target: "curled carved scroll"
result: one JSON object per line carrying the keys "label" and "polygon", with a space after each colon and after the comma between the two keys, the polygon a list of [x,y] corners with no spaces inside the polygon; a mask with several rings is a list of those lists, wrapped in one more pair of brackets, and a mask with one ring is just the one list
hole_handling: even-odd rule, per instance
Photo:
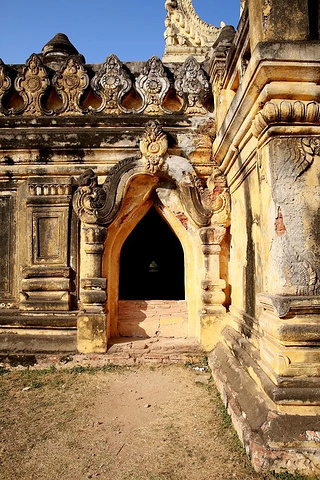
{"label": "curled carved scroll", "polygon": [[22,98],[23,102],[22,108],[15,112],[17,114],[22,113],[30,115],[49,113],[44,108],[41,103],[44,95],[50,84],[50,82],[47,71],[38,55],[32,54],[26,62],[26,65],[17,77],[15,81],[15,88]]}
{"label": "curled carved scroll", "polygon": [[80,105],[80,101],[83,94],[89,85],[89,78],[81,61],[81,57],[78,55],[70,55],[61,68],[53,78],[53,83],[62,101],[62,108],[56,113],[72,114],[79,113],[83,113],[83,110]]}
{"label": "curled carved scroll", "polygon": [[99,108],[95,110],[96,112],[117,113],[121,111],[128,112],[122,105],[121,101],[125,94],[129,92],[132,86],[132,82],[129,75],[126,71],[116,55],[110,55],[102,65],[99,71],[93,79],[92,84],[93,89],[102,100],[102,102]]}
{"label": "curled carved scroll", "polygon": [[8,74],[7,74],[5,66],[1,58],[0,59],[0,112],[8,115],[9,111],[3,106],[2,102],[3,98],[10,89],[11,85],[11,80]]}

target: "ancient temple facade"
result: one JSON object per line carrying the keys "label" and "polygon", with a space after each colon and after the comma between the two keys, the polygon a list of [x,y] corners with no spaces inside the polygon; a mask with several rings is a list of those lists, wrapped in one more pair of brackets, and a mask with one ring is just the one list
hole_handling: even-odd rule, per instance
{"label": "ancient temple facade", "polygon": [[208,356],[213,375],[239,435],[256,470],[286,470],[315,475],[320,472],[320,213],[320,82],[319,3],[306,0],[244,0],[239,4],[240,16],[238,27],[208,25],[197,16],[190,0],[166,0],[165,52],[162,60],[154,56],[147,61],[123,63],[114,55],[109,55],[103,64],[88,64],[64,34],[58,34],[37,54],[32,54],[23,65],[0,65],[0,348],[3,353],[50,352],[106,353],[113,338],[171,337],[196,339]]}

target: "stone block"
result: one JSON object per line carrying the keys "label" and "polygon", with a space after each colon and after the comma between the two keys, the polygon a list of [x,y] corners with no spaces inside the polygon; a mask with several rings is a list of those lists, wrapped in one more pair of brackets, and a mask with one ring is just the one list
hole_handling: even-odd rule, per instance
{"label": "stone block", "polygon": [[107,350],[107,339],[106,322],[106,318],[104,313],[100,314],[88,313],[81,313],[78,315],[77,334],[77,348],[80,353],[105,353]]}

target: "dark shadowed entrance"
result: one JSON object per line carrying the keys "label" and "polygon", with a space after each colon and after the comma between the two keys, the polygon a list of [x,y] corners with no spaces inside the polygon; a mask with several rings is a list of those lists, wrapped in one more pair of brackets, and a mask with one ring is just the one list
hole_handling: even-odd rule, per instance
{"label": "dark shadowed entrance", "polygon": [[152,207],[137,225],[125,241],[121,251],[120,266],[119,300],[181,300],[185,299],[184,276],[184,254],[180,242],[170,228],[153,207]]}

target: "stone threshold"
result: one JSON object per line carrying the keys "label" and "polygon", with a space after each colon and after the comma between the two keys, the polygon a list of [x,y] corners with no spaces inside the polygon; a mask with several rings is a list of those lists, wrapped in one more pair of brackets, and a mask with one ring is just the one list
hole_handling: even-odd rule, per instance
{"label": "stone threshold", "polygon": [[114,338],[109,341],[109,345],[107,353],[103,354],[80,354],[75,352],[59,353],[46,353],[38,352],[30,353],[8,352],[0,353],[0,361],[2,366],[8,368],[12,367],[42,369],[48,368],[54,366],[58,369],[69,369],[77,366],[88,367],[102,367],[106,365],[130,366],[146,364],[163,365],[191,363],[198,363],[202,361],[204,354],[199,344],[195,339],[177,338],[151,337],[153,338]]}

